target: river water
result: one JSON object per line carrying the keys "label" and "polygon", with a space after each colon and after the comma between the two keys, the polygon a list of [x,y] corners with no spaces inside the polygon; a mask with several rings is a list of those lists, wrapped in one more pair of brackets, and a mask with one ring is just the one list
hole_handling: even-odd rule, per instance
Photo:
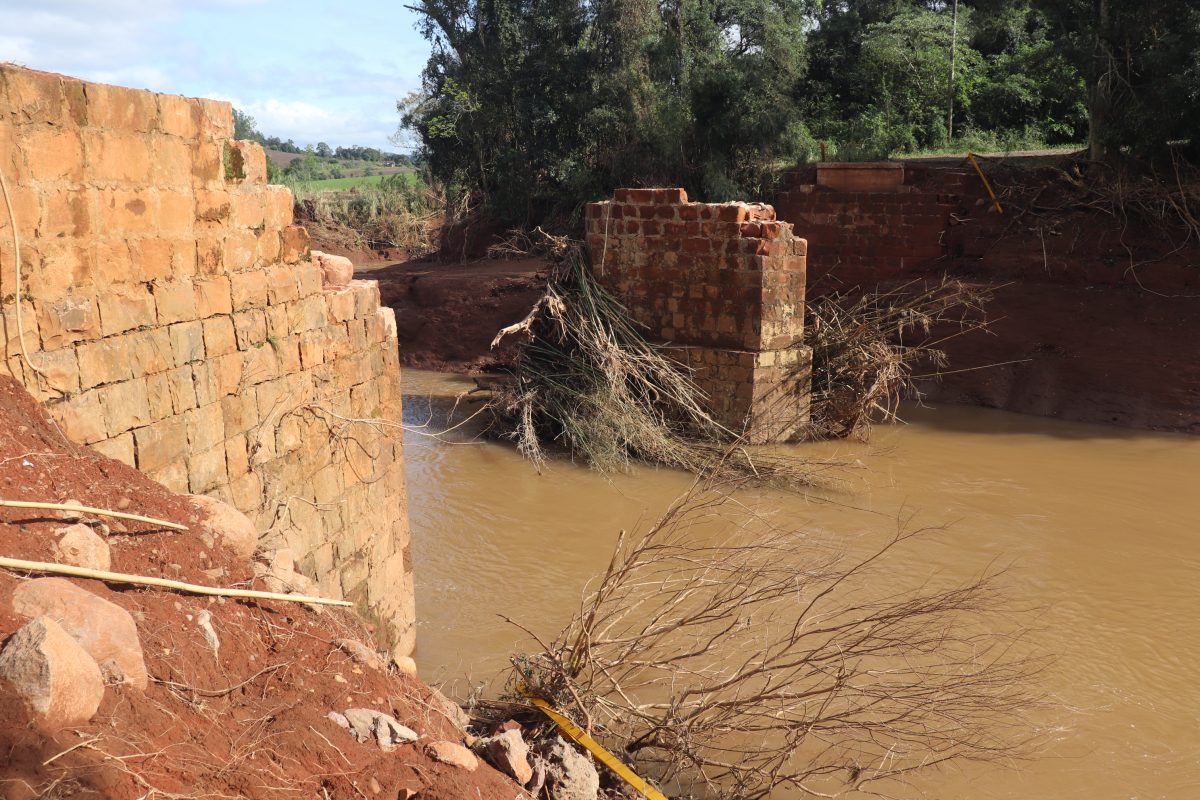
{"label": "river water", "polygon": [[[915,513],[918,524],[946,526],[889,555],[889,569],[918,580],[967,580],[997,565],[1009,568],[1004,580],[1017,597],[1039,607],[1033,645],[1054,657],[1043,686],[1055,704],[1049,723],[1057,728],[1038,759],[1007,770],[993,766],[944,769],[920,778],[915,785],[929,797],[980,800],[1055,798],[1059,800],[1200,798],[1200,439],[1067,423],[982,409],[912,407],[904,414],[907,424],[877,428],[870,442],[797,446],[804,453],[858,463],[832,504],[783,493],[755,493],[752,502],[787,515],[790,523],[852,539],[894,531],[898,517]],[[554,636],[578,606],[585,582],[605,566],[619,530],[644,528],[692,483],[688,475],[654,468],[608,478],[569,463],[554,463],[540,475],[508,445],[474,441],[469,424],[441,438],[427,435],[445,428],[447,400],[474,385],[459,377],[408,370],[402,378],[408,432],[405,441],[419,624],[416,658],[426,681],[446,683],[460,695],[503,674],[510,654],[533,648],[528,636],[500,619],[507,616],[546,638]]]}

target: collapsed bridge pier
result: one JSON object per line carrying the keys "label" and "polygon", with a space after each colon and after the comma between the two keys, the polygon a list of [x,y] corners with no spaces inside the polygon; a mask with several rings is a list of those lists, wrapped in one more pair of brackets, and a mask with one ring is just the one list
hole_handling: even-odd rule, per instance
{"label": "collapsed bridge pier", "polygon": [[771,205],[741,203],[691,203],[683,189],[616,189],[613,200],[588,204],[586,211],[587,242],[596,279],[624,303],[631,317],[646,329],[648,338],[668,346],[673,356],[691,371],[693,380],[710,400],[710,413],[721,424],[753,445],[792,440],[808,421],[812,353],[803,340],[807,241],[794,235],[791,223],[778,221]]}

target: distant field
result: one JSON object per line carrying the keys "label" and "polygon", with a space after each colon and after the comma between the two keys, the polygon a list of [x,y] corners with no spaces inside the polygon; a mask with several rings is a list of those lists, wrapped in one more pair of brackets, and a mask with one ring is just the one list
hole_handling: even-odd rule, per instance
{"label": "distant field", "polygon": [[[359,186],[376,185],[380,183],[384,177],[391,177],[382,175],[334,178],[310,181],[296,182],[294,188],[312,192],[331,191],[341,191]],[[409,171],[405,173],[407,182],[414,185],[418,180],[414,172]],[[395,175],[404,170],[397,169]]]}

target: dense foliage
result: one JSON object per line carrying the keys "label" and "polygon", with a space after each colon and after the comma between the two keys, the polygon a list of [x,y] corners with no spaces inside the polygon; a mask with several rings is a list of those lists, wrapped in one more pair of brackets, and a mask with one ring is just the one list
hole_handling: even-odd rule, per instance
{"label": "dense foliage", "polygon": [[1191,142],[1200,122],[1200,10],[1192,0],[928,0],[418,0],[422,31],[433,45],[422,92],[399,103],[404,126],[416,132],[435,176],[460,195],[470,195],[510,223],[571,219],[582,202],[604,195],[616,185],[682,184],[694,195],[712,200],[764,195],[777,166],[825,154],[831,158],[875,158],[921,150],[1008,149],[1090,141],[1106,146],[1093,151],[1154,157],[1173,142]]}

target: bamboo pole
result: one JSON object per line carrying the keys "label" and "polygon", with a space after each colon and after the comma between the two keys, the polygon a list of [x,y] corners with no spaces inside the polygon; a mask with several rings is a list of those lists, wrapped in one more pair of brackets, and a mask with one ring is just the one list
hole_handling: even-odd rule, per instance
{"label": "bamboo pole", "polygon": [[353,605],[348,601],[292,594],[202,586],[168,579],[99,570],[60,564],[0,557],[0,567],[17,570],[24,570],[91,578],[113,583],[121,583],[166,588],[188,593],[221,597],[263,599],[348,607]]}
{"label": "bamboo pole", "polygon": [[20,501],[0,499],[0,507],[8,507],[34,509],[63,510],[117,518],[152,524],[173,530],[188,531],[187,526],[155,518],[73,504]]}

